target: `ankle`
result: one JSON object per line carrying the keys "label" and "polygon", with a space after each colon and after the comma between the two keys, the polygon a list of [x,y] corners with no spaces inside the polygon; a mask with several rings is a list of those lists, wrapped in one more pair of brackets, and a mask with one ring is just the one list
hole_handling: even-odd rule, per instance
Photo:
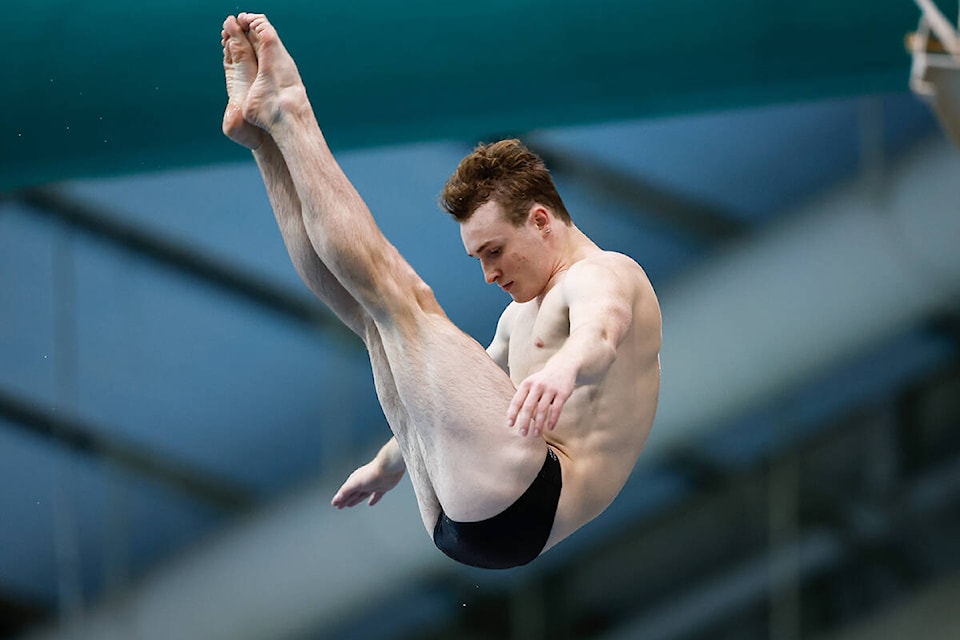
{"label": "ankle", "polygon": [[242,111],[244,119],[260,127],[272,135],[277,133],[277,129],[308,121],[312,114],[312,110],[306,95],[306,89],[301,85],[281,88],[266,103],[248,100],[243,104]]}
{"label": "ankle", "polygon": [[277,93],[277,111],[285,117],[295,120],[299,120],[313,115],[312,108],[309,102],[305,87],[301,84],[285,87]]}

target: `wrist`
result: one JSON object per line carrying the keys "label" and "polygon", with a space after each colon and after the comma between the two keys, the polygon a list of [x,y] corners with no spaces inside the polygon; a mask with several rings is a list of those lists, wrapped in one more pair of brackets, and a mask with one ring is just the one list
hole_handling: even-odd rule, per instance
{"label": "wrist", "polygon": [[581,368],[580,363],[562,353],[559,352],[548,360],[544,367],[575,381],[577,380]]}
{"label": "wrist", "polygon": [[405,470],[405,464],[398,446],[392,441],[380,449],[374,460],[374,462],[381,473],[389,475],[402,474]]}

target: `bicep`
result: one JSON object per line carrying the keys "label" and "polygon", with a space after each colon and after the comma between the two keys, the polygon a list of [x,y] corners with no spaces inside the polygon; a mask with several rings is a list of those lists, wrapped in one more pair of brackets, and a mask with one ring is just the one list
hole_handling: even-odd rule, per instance
{"label": "bicep", "polygon": [[606,265],[584,265],[565,282],[565,292],[569,309],[570,331],[571,335],[578,331],[590,333],[598,339],[616,346],[622,340],[633,320],[633,303],[636,292],[629,277]]}

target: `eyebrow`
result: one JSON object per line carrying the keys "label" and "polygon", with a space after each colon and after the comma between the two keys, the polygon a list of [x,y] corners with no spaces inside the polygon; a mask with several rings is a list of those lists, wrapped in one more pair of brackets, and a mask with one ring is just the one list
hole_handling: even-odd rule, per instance
{"label": "eyebrow", "polygon": [[479,255],[492,241],[488,240],[482,244],[477,248],[475,252],[467,252],[467,255],[471,257],[475,257]]}

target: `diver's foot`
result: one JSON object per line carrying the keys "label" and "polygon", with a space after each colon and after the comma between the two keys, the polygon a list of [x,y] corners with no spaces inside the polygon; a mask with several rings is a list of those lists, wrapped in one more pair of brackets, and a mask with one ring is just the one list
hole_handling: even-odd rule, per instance
{"label": "diver's foot", "polygon": [[228,103],[224,114],[222,126],[223,133],[232,140],[250,149],[257,149],[263,141],[264,132],[257,126],[244,119],[243,106],[250,88],[256,77],[258,66],[255,52],[246,35],[235,17],[230,16],[224,21],[222,36],[224,58],[223,62],[228,96]]}
{"label": "diver's foot", "polygon": [[243,104],[243,116],[247,121],[260,127],[269,133],[276,124],[291,114],[310,110],[309,102],[295,62],[283,45],[275,29],[263,14],[240,13],[237,19],[256,55],[257,71]]}

